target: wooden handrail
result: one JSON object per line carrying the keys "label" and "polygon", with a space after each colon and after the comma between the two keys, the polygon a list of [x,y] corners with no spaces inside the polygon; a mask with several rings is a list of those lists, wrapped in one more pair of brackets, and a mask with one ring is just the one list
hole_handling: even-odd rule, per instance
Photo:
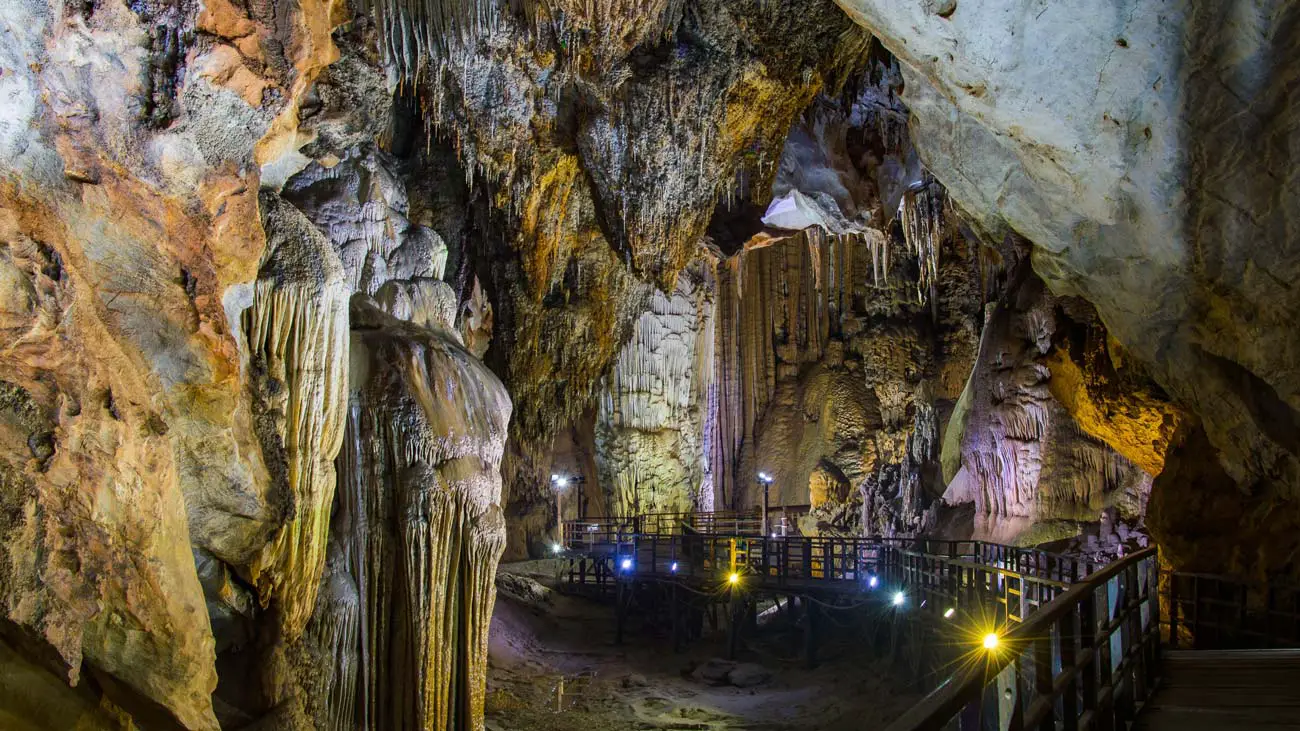
{"label": "wooden handrail", "polygon": [[[1013,662],[1018,677],[1023,670],[1020,660],[1027,651],[1034,657],[1035,679],[1033,698],[1025,704],[1016,692],[1009,727],[1013,731],[1028,727],[1056,728],[1054,717],[1056,700],[1062,700],[1065,730],[1092,726],[1091,721],[1116,712],[1116,688],[1122,686],[1129,703],[1144,700],[1136,697],[1138,688],[1150,689],[1156,662],[1158,605],[1149,607],[1144,627],[1140,605],[1159,601],[1154,590],[1157,550],[1152,546],[1115,562],[1077,582],[1001,638],[998,651],[985,654],[984,662],[976,662],[952,677],[888,727],[888,731],[940,731],[959,715],[978,718],[987,689]],[[1095,622],[1096,599],[1116,578],[1125,578],[1123,604],[1115,607],[1115,616],[1112,620],[1108,596],[1105,621]],[[1129,629],[1118,661],[1110,658],[1111,636]],[[1054,680],[1052,670],[1054,630],[1063,672]],[[1083,716],[1077,715],[1080,690],[1083,696]],[[1149,563],[1146,577],[1139,581],[1142,564]],[[1083,676],[1103,671],[1090,682]],[[1077,618],[1080,628],[1077,638],[1073,627]],[[1026,688],[1017,676],[1016,688]],[[1114,667],[1101,668],[1103,659]],[[971,728],[981,728],[977,720]]]}
{"label": "wooden handrail", "polygon": [[1300,584],[1285,580],[1272,579],[1266,582],[1244,581],[1235,577],[1172,570],[1161,575],[1165,611],[1161,621],[1168,626],[1166,637],[1171,648],[1231,649],[1288,648],[1300,647]]}

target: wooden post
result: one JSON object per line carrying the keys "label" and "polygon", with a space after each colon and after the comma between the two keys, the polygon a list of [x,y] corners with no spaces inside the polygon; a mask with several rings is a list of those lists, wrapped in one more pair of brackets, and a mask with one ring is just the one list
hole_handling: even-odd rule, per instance
{"label": "wooden post", "polygon": [[1145,636],[1145,628],[1142,623],[1141,610],[1143,583],[1140,576],[1141,566],[1136,563],[1125,574],[1131,586],[1130,591],[1126,591],[1129,617],[1129,642],[1138,645],[1134,658],[1134,666],[1131,674],[1132,680],[1132,692],[1129,700],[1128,717],[1131,721],[1136,716],[1136,702],[1146,699],[1147,693],[1147,685],[1148,669]]}
{"label": "wooden post", "polygon": [[[1051,637],[1050,630],[1046,636],[1033,639],[1035,689],[1037,696],[1050,701],[1053,695],[1053,678]],[[1054,713],[1050,712],[1039,722],[1039,731],[1055,731],[1055,724]],[[1018,711],[1023,712],[1024,703],[1018,703]],[[1021,685],[1017,681],[1017,689]],[[1019,666],[1018,658],[1015,665]]]}
{"label": "wooden post", "polygon": [[981,720],[983,705],[982,701],[984,694],[982,693],[979,700],[972,701],[963,708],[958,719],[958,725],[959,731],[983,731]]}
{"label": "wooden post", "polygon": [[628,582],[620,580],[616,582],[617,587],[616,608],[616,644],[620,645],[623,644],[624,631],[626,618],[627,606]]}
{"label": "wooden post", "polygon": [[671,586],[670,604],[669,608],[670,616],[673,648],[674,652],[680,652],[683,644],[682,638],[681,617],[682,612],[679,602],[678,585],[675,581]]}
{"label": "wooden post", "polygon": [[1178,575],[1172,571],[1169,574],[1170,602],[1169,606],[1170,620],[1169,645],[1171,649],[1178,649],[1179,619]]}
{"label": "wooden post", "polygon": [[[1113,670],[1110,635],[1105,632],[1097,632],[1096,664],[1099,677],[1098,698],[1105,692],[1110,699],[1110,707],[1099,707],[1096,719],[1096,726],[1099,731],[1114,731],[1115,726]],[[1098,593],[1104,612],[1098,625],[1109,628],[1111,622],[1110,603],[1110,581],[1101,583]]]}
{"label": "wooden post", "polygon": [[[1001,690],[1004,694],[998,702],[999,711],[1008,710],[1006,727],[1008,731],[1024,731],[1024,716],[1028,705],[1022,696],[1023,680],[1023,668],[1021,660],[1018,655],[1002,672],[999,678],[1002,682],[990,685],[996,691]],[[1040,730],[1051,729],[1051,720],[1049,715],[1047,722],[1040,726]],[[1034,642],[1035,663],[1037,666],[1038,641]],[[1010,692],[1013,696],[1007,700],[1005,692]],[[1007,685],[1005,689],[1001,688],[1003,684]],[[1037,668],[1034,673],[1037,677]],[[1003,718],[999,715],[999,721]]]}
{"label": "wooden post", "polygon": [[1083,653],[1092,652],[1092,658],[1082,673],[1081,682],[1082,690],[1083,712],[1092,714],[1096,719],[1098,695],[1098,670],[1100,666],[1097,645],[1097,625],[1095,617],[1096,592],[1090,592],[1079,605],[1080,639]]}
{"label": "wooden post", "polygon": [[[1068,673],[1075,668],[1077,660],[1075,645],[1076,641],[1075,611],[1071,610],[1057,623],[1057,632],[1060,642],[1061,673]],[[1061,697],[1065,731],[1076,731],[1078,727],[1078,698],[1079,679],[1077,675],[1064,688]]]}
{"label": "wooden post", "polygon": [[730,590],[731,594],[729,607],[728,645],[727,660],[735,660],[738,654],[740,634],[744,611],[744,597],[738,597],[735,588]]}
{"label": "wooden post", "polygon": [[808,668],[813,670],[817,665],[818,631],[820,608],[810,597],[804,597],[806,622],[805,633],[805,661]]}

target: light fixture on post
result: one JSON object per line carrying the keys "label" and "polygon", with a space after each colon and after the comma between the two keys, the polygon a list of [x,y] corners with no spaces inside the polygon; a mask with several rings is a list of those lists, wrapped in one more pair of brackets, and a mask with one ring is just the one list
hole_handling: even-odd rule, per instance
{"label": "light fixture on post", "polygon": [[768,535],[768,521],[769,499],[770,486],[773,481],[773,477],[764,471],[759,471],[757,478],[759,483],[762,488],[762,496],[761,535]]}
{"label": "light fixture on post", "polygon": [[902,591],[897,591],[893,596],[892,600],[892,604],[896,607],[902,607],[906,600],[906,594]]}
{"label": "light fixture on post", "polygon": [[563,495],[569,483],[568,477],[561,473],[553,473],[551,476],[551,483],[555,498],[557,525],[557,530],[560,535],[562,544],[564,538],[564,524],[562,502]]}

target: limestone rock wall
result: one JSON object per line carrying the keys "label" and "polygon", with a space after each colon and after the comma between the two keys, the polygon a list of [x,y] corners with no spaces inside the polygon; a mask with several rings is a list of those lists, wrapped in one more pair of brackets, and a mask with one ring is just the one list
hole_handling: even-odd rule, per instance
{"label": "limestone rock wall", "polygon": [[[1014,2],[948,3],[837,0],[850,16],[874,33],[901,60],[913,136],[928,167],[974,220],[996,240],[1011,229],[1034,243],[1034,267],[1056,294],[1079,294],[1093,304],[1111,333],[1175,399],[1195,413],[1226,474],[1250,495],[1250,525],[1271,526],[1270,515],[1295,514],[1300,478],[1300,449],[1290,433],[1300,404],[1294,314],[1300,307],[1292,282],[1300,265],[1292,223],[1300,203],[1287,180],[1297,105],[1290,79],[1296,73],[1296,6],[1282,2],[1197,3],[1138,0],[1038,5]],[[1295,548],[1268,526],[1245,535],[1225,526],[1221,541],[1255,545],[1245,551],[1278,571],[1289,565]],[[1215,475],[1187,487],[1215,484]]]}
{"label": "limestone rock wall", "polygon": [[[394,317],[371,349],[407,366],[371,391],[409,427],[389,447],[408,456],[401,483],[410,510],[396,545],[416,557],[449,548],[436,562],[383,566],[403,573],[402,666],[409,682],[393,686],[394,727],[473,728],[481,712],[485,632],[492,602],[491,577],[503,539],[498,468],[510,408],[498,381],[458,344],[460,320],[482,354],[492,305],[469,276],[465,301],[440,281],[449,254],[433,224],[464,234],[425,189],[413,205],[399,153],[377,149],[394,117],[392,90],[366,54],[365,30],[330,35],[349,15],[343,3],[93,3],[72,6],[22,0],[0,10],[0,331],[0,677],[0,725],[24,728],[347,728],[367,665],[346,638],[376,637],[362,619],[364,595],[337,548],[356,538],[339,519],[334,460],[348,432],[348,382],[366,358],[349,356],[353,292],[371,294]],[[465,399],[429,385],[445,377],[464,381]]]}
{"label": "limestone rock wall", "polygon": [[[4,577],[0,612],[5,640],[36,662],[27,666],[77,685],[76,694],[109,704],[149,725],[216,729],[214,644],[193,551],[247,572],[283,524],[285,496],[273,482],[253,426],[253,400],[242,374],[240,311],[249,305],[265,238],[259,223],[257,193],[263,167],[273,168],[296,133],[296,112],[303,93],[333,54],[331,4],[308,2],[274,14],[267,7],[237,8],[224,4],[107,2],[71,6],[24,0],[0,8],[5,40],[0,46],[0,270],[3,337],[0,378],[5,384],[3,474]],[[1,696],[39,704],[48,686],[34,679],[31,686]]]}

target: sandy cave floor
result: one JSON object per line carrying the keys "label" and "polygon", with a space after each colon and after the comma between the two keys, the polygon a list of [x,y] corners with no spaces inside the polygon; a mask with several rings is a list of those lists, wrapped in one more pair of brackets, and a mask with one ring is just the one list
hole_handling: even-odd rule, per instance
{"label": "sandy cave floor", "polygon": [[[549,590],[556,582],[551,562],[503,565],[501,571],[514,577],[526,576],[537,581],[499,581],[498,601],[491,625],[486,729],[492,731],[623,731],[659,729],[697,729],[705,731],[869,731],[879,729],[919,700],[921,693],[891,671],[889,662],[871,655],[859,638],[828,636],[821,645],[821,666],[809,671],[797,660],[790,636],[751,641],[739,659],[750,669],[772,672],[771,679],[755,687],[716,686],[692,676],[692,670],[723,656],[725,633],[715,633],[675,654],[668,639],[646,636],[633,620],[624,645],[614,645],[615,626],[613,605]],[[563,676],[568,692],[563,711],[556,712],[556,685]]]}

